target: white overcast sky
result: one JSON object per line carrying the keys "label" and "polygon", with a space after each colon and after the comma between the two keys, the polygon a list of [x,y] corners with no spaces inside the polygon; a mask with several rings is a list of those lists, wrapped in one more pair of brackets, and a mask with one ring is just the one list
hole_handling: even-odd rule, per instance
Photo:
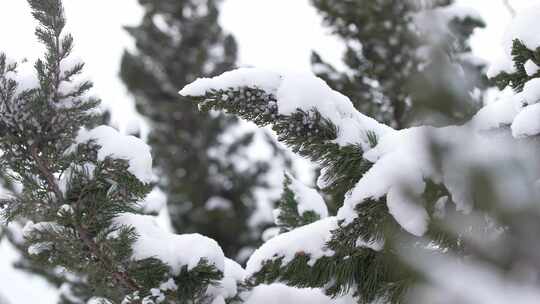
{"label": "white overcast sky", "polygon": [[[339,41],[329,35],[328,31],[321,26],[321,20],[307,0],[225,0],[222,11],[222,24],[226,29],[234,34],[240,45],[240,64],[258,66],[276,70],[301,71],[310,71],[309,56],[312,49],[316,49],[332,62],[338,63],[343,49]],[[76,38],[76,53],[86,61],[86,71],[96,85],[95,92],[118,113],[123,117],[129,117],[133,112],[130,98],[118,77],[119,61],[124,48],[132,46],[132,42],[122,29],[122,25],[137,24],[141,16],[141,11],[135,0],[64,0],[70,30]],[[15,58],[34,58],[41,54],[42,50],[33,37],[34,24],[25,0],[0,0],[0,50]],[[51,291],[46,291],[43,283],[9,271],[9,262],[13,258],[6,243],[0,246],[0,293],[8,296],[12,304],[27,303],[37,303],[44,304],[55,303],[55,294]],[[488,60],[497,55],[500,39],[511,17],[504,7],[501,0],[459,0],[462,4],[476,8],[488,24],[488,29],[476,32],[473,43],[476,54]],[[540,0],[509,0],[517,10],[540,2]]]}

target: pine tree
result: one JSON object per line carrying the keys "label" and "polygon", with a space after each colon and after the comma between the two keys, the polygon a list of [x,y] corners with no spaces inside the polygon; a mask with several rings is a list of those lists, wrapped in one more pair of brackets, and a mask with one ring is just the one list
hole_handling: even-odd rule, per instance
{"label": "pine tree", "polygon": [[[234,117],[213,113],[200,113],[193,104],[185,100],[179,100],[176,93],[178,84],[186,84],[201,76],[213,76],[233,68],[236,62],[237,46],[233,37],[223,32],[218,23],[220,1],[164,0],[141,0],[145,13],[141,25],[126,29],[135,39],[137,51],[133,53],[126,52],[123,57],[121,75],[128,88],[134,95],[138,111],[150,122],[151,131],[148,141],[152,148],[155,159],[155,165],[161,177],[159,185],[167,197],[167,203],[174,229],[179,232],[198,232],[208,236],[219,242],[228,256],[236,257],[242,249],[257,246],[260,241],[260,235],[251,223],[261,201],[256,192],[270,187],[265,176],[273,166],[288,162],[280,150],[266,133],[238,132],[241,128]],[[266,161],[251,160],[252,156],[246,154],[246,149],[259,141],[273,151],[273,159]]]}
{"label": "pine tree", "polygon": [[[459,69],[445,68],[446,73],[457,75],[461,106],[446,110],[445,114],[455,111],[450,117],[449,123],[467,121],[481,105],[480,101],[471,99],[467,93],[477,87],[483,89],[486,85],[486,79],[481,73],[483,66],[472,58],[469,39],[474,30],[479,27],[484,27],[484,23],[475,15],[465,14],[450,0],[421,1],[371,0],[340,1],[322,0],[311,0],[313,4],[322,15],[327,26],[346,43],[346,50],[343,61],[346,66],[346,71],[340,71],[327,62],[315,51],[312,55],[312,63],[315,74],[325,80],[332,88],[349,96],[358,110],[367,115],[398,129],[418,124],[415,107],[425,108],[427,102],[419,95],[415,82],[432,82],[428,87],[445,86],[450,76],[430,71],[441,66],[431,64],[433,52],[442,52],[450,57],[451,62],[460,65]],[[432,96],[434,92],[430,92],[425,95]]]}
{"label": "pine tree", "polygon": [[[94,126],[102,118],[97,112],[98,100],[88,96],[92,83],[80,79],[84,65],[70,57],[74,38],[62,32],[66,23],[61,0],[28,0],[33,15],[39,24],[35,34],[45,47],[45,55],[34,64],[35,76],[22,71],[19,64],[0,53],[0,149],[3,153],[0,157],[2,172],[21,185],[21,190],[0,201],[2,217],[7,223],[24,219],[28,221],[23,231],[28,253],[45,268],[54,267],[72,280],[65,285],[64,302],[84,303],[88,300],[106,303],[150,303],[167,301],[171,303],[203,303],[213,298],[205,292],[209,286],[217,283],[223,276],[224,254],[214,241],[199,235],[174,235],[159,231],[150,216],[142,216],[139,203],[151,189],[152,176],[150,148],[137,138],[120,134],[108,126]],[[160,248],[166,242],[167,248]]]}
{"label": "pine tree", "polygon": [[[96,126],[98,100],[89,97],[90,82],[79,80],[84,65],[70,59],[73,38],[62,31],[65,21],[60,0],[28,0],[39,26],[35,33],[46,48],[45,57],[34,64],[36,78],[23,72],[20,65],[0,53],[0,164],[3,174],[23,187],[0,201],[1,217],[6,221],[29,220],[23,232],[29,254],[37,261],[71,274],[76,287],[66,285],[68,301],[76,303],[194,303],[209,304],[238,303],[257,304],[285,292],[284,303],[309,303],[322,298],[321,303],[482,303],[491,300],[507,303],[535,303],[540,295],[537,279],[523,279],[524,268],[538,274],[538,256],[533,231],[538,230],[538,203],[540,112],[540,41],[528,31],[538,20],[538,10],[531,10],[519,20],[512,51],[512,65],[490,72],[501,86],[510,84],[517,93],[484,106],[467,124],[440,128],[425,126],[396,130],[357,111],[348,97],[331,89],[322,79],[309,76],[280,74],[252,68],[227,72],[218,77],[198,79],[179,93],[197,102],[202,111],[224,110],[262,126],[270,124],[283,143],[322,166],[324,189],[340,189],[349,184],[337,216],[328,216],[321,195],[287,175],[277,220],[283,231],[263,244],[250,258],[245,269],[225,257],[216,242],[199,235],[174,235],[160,231],[150,216],[141,214],[140,202],[150,190],[153,182],[150,148],[138,138],[122,135],[108,126]],[[480,295],[474,285],[481,279]],[[322,296],[321,291],[336,299]]]}

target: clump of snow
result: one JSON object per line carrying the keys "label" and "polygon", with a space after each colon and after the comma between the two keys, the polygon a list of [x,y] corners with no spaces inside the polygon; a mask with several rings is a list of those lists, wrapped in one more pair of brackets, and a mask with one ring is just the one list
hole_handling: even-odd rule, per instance
{"label": "clump of snow", "polygon": [[[435,171],[431,167],[430,154],[427,150],[428,139],[427,134],[433,129],[428,127],[421,127],[401,130],[390,134],[380,139],[378,145],[364,154],[364,158],[374,163],[371,169],[367,171],[346,198],[343,206],[338,212],[338,218],[345,219],[347,223],[353,220],[356,216],[354,209],[357,204],[369,198],[377,199],[387,194],[392,187],[406,186],[409,191],[419,196],[424,190],[424,171]],[[412,211],[407,202],[399,208],[400,201],[403,197],[399,195],[392,195],[390,204],[396,210],[400,209]],[[420,213],[414,217],[418,220],[422,219],[424,211],[416,209]],[[424,225],[421,223],[415,223],[419,227]],[[400,217],[397,213],[393,217]]]}
{"label": "clump of snow", "polygon": [[162,190],[157,187],[155,187],[145,198],[142,202],[139,203],[144,213],[151,214],[155,214],[159,213],[165,207],[167,199],[166,194]]}
{"label": "clump of snow", "polygon": [[278,227],[270,227],[264,231],[261,237],[261,239],[265,242],[273,238],[278,235],[279,235],[280,231],[280,228]]}
{"label": "clump of snow", "polygon": [[538,103],[525,107],[516,117],[513,122],[511,127],[513,136],[517,138],[521,138],[529,136],[534,136],[540,134],[540,104]]}
{"label": "clump of snow", "polygon": [[540,67],[534,63],[531,59],[530,59],[525,62],[524,67],[525,70],[527,75],[530,76],[530,77],[535,75],[539,71]]}
{"label": "clump of snow", "polygon": [[470,124],[475,129],[481,131],[485,131],[511,125],[518,112],[518,105],[515,101],[514,95],[505,95],[499,99],[491,103],[490,103],[478,111],[476,115],[472,119]]}
{"label": "clump of snow", "polygon": [[26,90],[34,89],[39,87],[39,81],[36,75],[35,67],[33,63],[26,59],[16,61],[8,58],[6,63],[10,64],[16,63],[17,65],[16,71],[14,72],[7,73],[6,77],[17,82],[17,92],[19,93]]}
{"label": "clump of snow", "polygon": [[[23,238],[30,238],[36,233],[48,231],[60,231],[62,228],[55,222],[44,222],[34,223],[30,221],[25,224],[25,225],[22,231]],[[37,242],[29,245],[28,249],[27,251],[29,255],[38,255],[45,251],[52,249],[53,243],[51,242]]]}
{"label": "clump of snow", "polygon": [[427,231],[427,225],[429,217],[424,207],[419,204],[421,200],[418,195],[407,193],[406,189],[398,185],[391,187],[387,195],[387,204],[389,212],[404,229],[414,235],[421,236]]}
{"label": "clump of snow", "polygon": [[[534,51],[538,47],[540,47],[540,38],[534,30],[536,22],[540,17],[540,5],[536,4],[526,8],[519,10],[509,25],[503,37],[502,45],[503,47],[504,53],[500,55],[498,59],[493,62],[488,70],[487,75],[490,79],[502,72],[512,73],[516,72],[512,59],[512,47],[514,39],[520,40],[528,48]],[[534,68],[529,63],[528,67],[531,72]]]}
{"label": "clump of snow", "polygon": [[87,301],[87,304],[111,304],[113,303],[109,300],[105,298],[97,297],[93,297]]}
{"label": "clump of snow", "polygon": [[517,94],[516,95],[516,99],[523,105],[529,105],[537,103],[540,101],[540,78],[534,78],[525,83],[524,88],[523,86],[523,91]]}
{"label": "clump of snow", "polygon": [[537,22],[540,17],[540,5],[536,4],[519,10],[516,15],[512,20],[504,36],[504,45],[506,48],[510,48],[514,39],[517,39],[524,43],[527,48],[531,50],[536,50],[537,47],[540,47],[540,37],[535,30]]}
{"label": "clump of snow", "polygon": [[28,248],[27,252],[28,252],[29,255],[37,255],[41,254],[41,253],[49,250],[52,248],[53,244],[52,242],[41,242],[39,243],[31,244]]}
{"label": "clump of snow", "polygon": [[307,186],[289,174],[287,174],[291,181],[290,188],[294,195],[295,201],[298,203],[297,208],[298,214],[301,215],[308,211],[312,211],[320,216],[321,219],[328,217],[328,210],[325,202],[321,195],[314,189]]}
{"label": "clump of snow", "polygon": [[205,204],[205,208],[210,211],[217,210],[230,210],[232,207],[232,202],[222,197],[214,196],[210,198],[209,198]]}
{"label": "clump of snow", "polygon": [[143,141],[136,137],[123,135],[111,127],[102,125],[91,130],[81,129],[76,139],[76,143],[86,143],[92,140],[101,147],[98,153],[98,159],[103,160],[108,157],[118,158],[127,160],[129,164],[128,171],[140,180],[145,183],[151,182],[153,177],[152,170],[152,158],[150,152],[150,147]]}
{"label": "clump of snow", "polygon": [[187,234],[179,235],[170,233],[162,230],[155,221],[154,217],[145,215],[129,214],[126,213],[115,218],[114,222],[118,225],[134,226],[139,237],[133,246],[133,254],[132,258],[135,260],[142,260],[148,258],[156,258],[162,261],[171,267],[172,275],[178,275],[184,265],[190,270],[197,266],[202,260],[206,260],[209,264],[215,266],[218,270],[223,271],[224,267],[224,255],[222,250],[218,244],[213,240],[198,234]]}
{"label": "clump of snow", "polygon": [[194,82],[184,87],[179,93],[184,96],[203,96],[208,92],[214,90],[225,90],[229,88],[236,88],[244,86],[249,87],[256,87],[269,92],[274,92],[283,78],[278,74],[273,72],[251,68],[241,68],[233,71],[226,72],[219,76],[211,78],[200,78]]}
{"label": "clump of snow", "polygon": [[[203,96],[208,92],[220,90],[235,89],[246,87],[261,89],[275,97],[277,101],[278,113],[282,115],[290,115],[299,109],[306,111],[316,110],[325,118],[332,122],[338,128],[338,136],[335,142],[340,145],[360,144],[365,149],[369,148],[369,141],[367,132],[372,132],[379,137],[394,130],[357,111],[349,99],[340,93],[333,90],[321,79],[309,74],[286,74],[282,75],[264,70],[253,68],[244,68],[222,74],[216,77],[199,79],[183,88],[179,93],[184,96]],[[230,98],[224,96],[225,102]]]}
{"label": "clump of snow", "polygon": [[73,214],[74,212],[73,207],[67,204],[65,204],[61,206],[60,207],[57,212],[58,217],[59,216],[62,216],[66,214]]}
{"label": "clump of snow", "polygon": [[247,263],[246,270],[248,275],[252,275],[260,270],[265,262],[279,257],[283,257],[283,263],[285,264],[293,260],[298,254],[309,255],[311,266],[315,263],[317,259],[326,256],[331,256],[335,253],[326,247],[326,243],[330,240],[332,231],[338,228],[336,217],[329,217],[304,226],[303,226],[277,236],[269,240],[253,253]]}
{"label": "clump of snow", "polygon": [[57,224],[59,223],[53,222],[41,222],[35,223],[31,221],[28,221],[25,225],[22,231],[22,234],[24,238],[30,238],[33,234],[37,232],[50,231],[57,231],[61,229],[61,226]]}
{"label": "clump of snow", "polygon": [[511,56],[509,55],[511,54],[500,54],[499,55],[494,61],[489,64],[489,67],[485,75],[489,78],[493,78],[500,74],[501,73],[513,74],[513,73],[517,72]]}
{"label": "clump of snow", "polygon": [[244,300],[244,303],[249,304],[273,304],[294,303],[325,304],[353,304],[358,302],[350,295],[334,299],[324,294],[321,289],[301,288],[295,288],[279,283],[275,283],[270,285],[261,284],[252,289],[252,290]]}
{"label": "clump of snow", "polygon": [[222,279],[217,286],[210,286],[207,291],[207,294],[212,296],[214,298],[214,302],[219,303],[225,303],[225,299],[231,298],[236,296],[238,292],[238,284],[243,281],[246,276],[245,270],[237,263],[231,259],[225,258],[224,274]]}

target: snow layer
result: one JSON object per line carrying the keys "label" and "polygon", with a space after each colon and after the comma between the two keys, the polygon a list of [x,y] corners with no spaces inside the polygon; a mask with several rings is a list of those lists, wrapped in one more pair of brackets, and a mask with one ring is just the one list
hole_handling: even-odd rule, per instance
{"label": "snow layer", "polygon": [[511,125],[514,119],[519,112],[518,108],[519,106],[515,103],[514,96],[505,96],[498,100],[491,103],[480,109],[470,122],[474,129],[481,131],[485,131]]}
{"label": "snow layer", "polygon": [[300,181],[294,178],[292,175],[288,174],[288,175],[291,180],[290,188],[294,195],[296,202],[298,203],[297,208],[298,214],[301,215],[308,211],[312,211],[319,215],[321,219],[328,217],[328,210],[325,202],[321,195],[314,189],[307,186]]}
{"label": "snow layer", "polygon": [[[274,95],[277,101],[278,111],[281,115],[289,115],[298,109],[306,111],[315,109],[338,127],[337,144],[344,145],[354,143],[361,145],[366,152],[362,156],[374,164],[347,195],[343,206],[338,212],[337,218],[349,224],[356,216],[355,207],[367,199],[379,199],[385,197],[391,214],[404,229],[417,236],[423,235],[427,229],[429,218],[420,198],[425,190],[425,180],[428,179],[436,183],[443,183],[449,191],[458,211],[469,212],[474,208],[471,190],[466,182],[469,167],[489,166],[495,161],[507,162],[513,158],[526,159],[536,152],[529,143],[517,143],[508,130],[497,133],[498,128],[511,125],[515,138],[540,134],[539,111],[535,106],[524,107],[540,101],[540,79],[534,79],[525,84],[523,92],[510,95],[486,106],[467,125],[442,128],[418,127],[396,131],[365,116],[355,110],[348,98],[332,90],[320,79],[307,75],[283,75],[255,69],[241,69],[208,79],[201,79],[185,87],[179,94],[191,96],[203,96],[208,92],[231,89],[238,89],[246,86],[263,89],[268,93]],[[247,267],[249,274],[257,271],[264,260],[272,258],[276,255],[285,257],[285,262],[293,258],[297,252],[302,251],[317,258],[327,253],[323,248],[328,236],[327,225],[334,225],[334,219],[312,224],[295,231],[272,238],[255,253]],[[434,168],[431,150],[433,142],[450,151],[440,168]],[[367,131],[373,131],[379,140],[377,146],[371,147],[367,138]],[[312,241],[307,235],[314,234],[316,239]],[[299,205],[299,211],[305,207]]]}
{"label": "snow layer", "polygon": [[231,201],[219,196],[213,196],[209,198],[205,204],[205,209],[210,211],[217,210],[228,210],[232,209],[232,205]]}
{"label": "snow layer", "polygon": [[526,82],[523,88],[523,91],[517,94],[516,95],[516,99],[523,105],[528,105],[538,103],[540,100],[540,78],[535,78]]}
{"label": "snow layer", "polygon": [[518,12],[509,25],[503,37],[502,44],[504,53],[500,55],[498,59],[493,62],[488,69],[487,76],[491,79],[501,72],[514,73],[516,70],[513,63],[511,54],[513,42],[516,38],[517,39],[524,43],[525,46],[531,50],[536,50],[536,48],[540,46],[540,37],[534,29],[536,28],[537,21],[540,17],[540,5],[536,4],[523,9]]}
{"label": "snow layer", "polygon": [[427,225],[429,217],[424,207],[419,204],[420,200],[419,196],[407,193],[406,189],[398,186],[393,186],[389,191],[387,195],[387,203],[389,212],[404,229],[414,235],[421,236],[427,231]]}
{"label": "snow layer", "polygon": [[[338,218],[345,219],[347,223],[351,222],[356,216],[354,209],[357,204],[369,198],[379,199],[391,191],[392,193],[387,199],[391,212],[398,222],[405,225],[403,228],[414,234],[422,234],[425,229],[425,211],[422,207],[411,205],[410,199],[402,193],[405,188],[408,192],[417,197],[423,193],[425,187],[424,180],[426,173],[435,171],[431,167],[430,154],[427,150],[428,139],[427,135],[431,132],[432,128],[425,127],[401,130],[383,137],[376,147],[363,154],[365,158],[375,164],[366,173],[347,196],[344,205],[338,212]],[[407,212],[402,215],[400,211]]]}
{"label": "snow layer", "polygon": [[526,107],[518,114],[513,122],[511,127],[513,136],[517,138],[521,138],[529,136],[534,136],[540,134],[540,104],[537,103]]}
{"label": "snow layer", "polygon": [[524,65],[524,68],[528,76],[530,76],[530,77],[536,74],[540,68],[530,59],[526,61]]}
{"label": "snow layer", "polygon": [[300,288],[296,288],[278,283],[268,285],[264,285],[264,284],[256,286],[246,298],[244,303],[249,304],[352,304],[357,302],[350,296],[333,299],[325,295],[320,289]]}
{"label": "snow layer", "polygon": [[369,141],[367,135],[369,131],[381,136],[394,130],[389,127],[379,123],[373,119],[358,112],[348,98],[340,93],[333,90],[322,80],[310,74],[280,74],[256,68],[241,68],[213,78],[202,78],[183,88],[179,93],[184,96],[203,96],[208,92],[220,90],[235,89],[246,87],[261,89],[275,97],[277,101],[278,113],[282,115],[290,115],[298,109],[309,111],[316,109],[323,117],[331,121],[338,128],[338,136],[335,142],[341,145],[359,144],[365,149],[369,148]]}
{"label": "snow layer", "polygon": [[39,87],[39,81],[36,76],[36,72],[33,63],[27,60],[23,60],[17,61],[7,58],[7,63],[11,65],[11,64],[16,63],[17,65],[16,71],[14,72],[7,73],[7,78],[11,79],[17,82],[18,86],[17,87],[17,92],[19,93],[25,90],[34,89]]}
{"label": "snow layer", "polygon": [[157,187],[155,187],[145,198],[143,201],[139,203],[144,213],[151,214],[158,214],[165,207],[167,199],[166,194],[162,190]]}
{"label": "snow layer", "polygon": [[224,255],[222,250],[218,244],[213,240],[198,234],[187,234],[179,235],[170,233],[162,230],[155,221],[154,217],[145,215],[129,214],[126,213],[115,218],[114,222],[118,225],[122,225],[133,226],[138,234],[138,238],[133,247],[134,252],[132,258],[135,260],[142,260],[148,258],[157,258],[170,266],[174,276],[178,275],[184,265],[190,270],[197,266],[202,259],[205,259],[209,264],[215,266],[219,271],[224,271]]}
{"label": "snow layer", "polygon": [[326,247],[326,243],[331,239],[331,231],[337,229],[337,219],[334,217],[329,217],[305,226],[300,227],[289,232],[273,237],[253,253],[247,263],[246,270],[248,275],[252,275],[260,270],[265,262],[273,259],[277,257],[283,257],[283,263],[285,264],[293,260],[296,255],[301,254],[309,255],[311,264],[315,263],[317,259],[326,256],[331,256],[335,253]]}
{"label": "snow layer", "polygon": [[184,87],[179,93],[180,95],[187,96],[204,96],[208,91],[216,90],[243,87],[241,86],[252,87],[256,87],[268,92],[274,92],[282,80],[282,77],[278,74],[270,71],[251,68],[242,68],[232,71],[226,72],[219,76],[211,78],[199,78],[194,82]]}
{"label": "snow layer", "polygon": [[217,286],[210,286],[206,293],[214,298],[214,303],[225,303],[225,299],[231,298],[236,296],[238,292],[238,284],[244,280],[246,273],[244,269],[237,263],[231,259],[225,258],[224,271],[224,275],[222,279]]}
{"label": "snow layer", "polygon": [[512,20],[505,33],[504,42],[505,47],[511,47],[512,42],[514,39],[518,39],[524,43],[526,47],[532,50],[536,50],[537,47],[540,47],[540,37],[535,29],[540,16],[540,5],[536,4],[527,8],[520,10]]}
{"label": "snow layer", "polygon": [[[531,183],[538,178],[539,163],[531,162],[539,152],[533,141],[516,141],[507,128],[488,132],[479,132],[469,125],[441,128],[419,127],[402,130],[382,138],[377,146],[363,154],[365,158],[375,163],[355,186],[346,198],[343,206],[338,212],[338,218],[350,222],[358,216],[354,210],[357,205],[369,198],[378,199],[385,196],[391,213],[399,224],[411,234],[421,235],[425,232],[429,219],[423,207],[418,204],[420,195],[425,191],[425,180],[429,179],[436,183],[442,183],[447,187],[458,210],[469,213],[475,204],[467,178],[470,174],[469,168],[488,168],[492,170],[504,170],[495,172],[491,176],[502,177],[494,183],[499,183],[501,189],[506,189],[507,194],[501,194],[516,206],[521,202],[525,201],[526,191],[508,191],[508,189],[522,189],[513,185],[509,188],[508,180],[512,173],[512,168],[494,167],[494,163],[508,164],[511,160],[525,165]],[[445,154],[440,170],[434,167],[431,157],[431,146],[432,142],[445,148]],[[538,120],[528,117],[523,120],[528,122],[523,130],[533,133],[539,129]],[[537,106],[533,104],[530,116],[538,117]],[[519,123],[518,117],[513,124]],[[527,180],[518,182],[526,184]]]}
{"label": "snow layer", "polygon": [[152,170],[152,158],[150,152],[150,147],[143,141],[136,137],[123,135],[111,127],[102,125],[91,130],[81,129],[76,139],[76,143],[86,143],[92,140],[101,147],[98,153],[98,159],[103,160],[108,157],[118,158],[127,160],[129,164],[128,171],[145,183],[151,182],[153,177]]}

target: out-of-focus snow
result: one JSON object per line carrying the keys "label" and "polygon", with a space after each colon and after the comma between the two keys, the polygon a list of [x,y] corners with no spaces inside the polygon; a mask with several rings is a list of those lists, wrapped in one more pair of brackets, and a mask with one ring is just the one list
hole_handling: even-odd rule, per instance
{"label": "out-of-focus snow", "polygon": [[514,94],[510,88],[504,92],[498,99],[480,109],[470,122],[474,129],[481,131],[485,131],[511,125],[518,112],[519,105],[515,103]]}
{"label": "out-of-focus snow", "polygon": [[[19,254],[7,240],[3,238],[0,242],[0,294],[9,301],[8,304],[31,303],[39,303],[35,301],[38,299],[40,304],[53,304],[58,302],[58,293],[55,287],[51,285],[44,280],[32,274],[28,274],[13,267],[13,263],[19,259]],[[37,299],[36,295],[40,296]]]}
{"label": "out-of-focus snow", "polygon": [[448,256],[427,254],[415,252],[411,252],[406,258],[408,262],[419,270],[429,279],[429,283],[412,293],[412,302],[419,303],[435,303],[448,304],[452,303],[497,304],[517,303],[522,304],[536,304],[540,298],[540,290],[537,285],[528,283],[516,277],[509,276],[490,266],[479,261]]}

